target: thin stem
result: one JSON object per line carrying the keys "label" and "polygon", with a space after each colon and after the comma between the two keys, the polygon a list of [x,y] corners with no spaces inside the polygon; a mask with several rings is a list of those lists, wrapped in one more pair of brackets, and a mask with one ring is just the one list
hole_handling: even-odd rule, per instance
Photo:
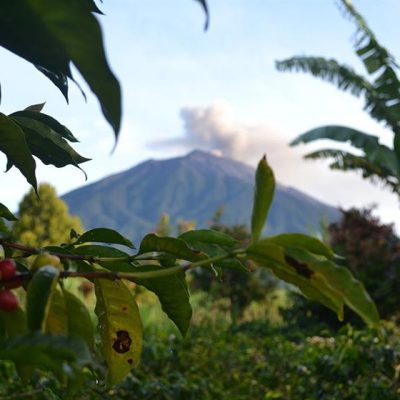
{"label": "thin stem", "polygon": [[[217,262],[230,257],[235,256],[244,250],[237,250],[232,253],[213,257],[198,261],[199,262],[187,263],[167,268],[162,268],[151,271],[129,272],[105,271],[87,271],[83,272],[67,271],[61,271],[59,277],[64,278],[81,277],[89,279],[109,279],[113,280],[124,279],[130,280],[141,279],[146,279],[157,278],[171,275],[181,271],[185,271]],[[9,284],[20,281],[26,281],[31,279],[33,274],[30,272],[26,273],[22,273],[2,283]]]}

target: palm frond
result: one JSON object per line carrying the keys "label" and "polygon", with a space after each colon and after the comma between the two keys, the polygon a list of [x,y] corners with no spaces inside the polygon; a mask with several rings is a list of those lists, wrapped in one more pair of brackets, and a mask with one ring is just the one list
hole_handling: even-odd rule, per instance
{"label": "palm frond", "polygon": [[349,91],[352,95],[359,96],[362,94],[366,95],[375,89],[373,87],[364,76],[358,74],[350,67],[340,64],[335,59],[326,59],[322,57],[297,56],[284,60],[276,61],[276,67],[279,71],[288,72],[303,72],[312,74],[312,75],[335,85],[340,89],[345,91]]}
{"label": "palm frond", "polygon": [[304,157],[307,159],[311,159],[315,160],[320,159],[331,159],[332,161],[329,166],[331,169],[345,171],[357,171],[362,173],[363,178],[368,179],[373,183],[381,182],[392,190],[395,194],[400,195],[400,187],[398,179],[396,176],[392,176],[388,170],[384,166],[380,166],[372,162],[366,156],[359,156],[345,151],[334,149],[323,149],[308,154]]}
{"label": "palm frond", "polygon": [[369,162],[374,163],[384,169],[387,175],[400,176],[400,165],[394,151],[388,147],[379,143],[378,137],[363,132],[352,128],[341,126],[331,125],[333,126],[325,126],[310,130],[301,135],[294,140],[290,145],[297,145],[301,143],[308,143],[317,140],[324,139],[328,139],[344,143],[349,143],[363,152],[365,157]]}
{"label": "palm frond", "polygon": [[[391,128],[396,135],[400,135],[400,82],[396,72],[399,67],[393,55],[384,47],[379,43],[375,35],[369,27],[364,18],[356,10],[349,0],[341,0],[340,2],[343,7],[344,14],[350,17],[355,23],[357,27],[355,46],[356,53],[361,59],[369,74],[378,74],[373,83],[374,90],[376,93],[372,98],[367,96],[367,104],[366,108],[372,117],[380,121],[385,121],[387,125]],[[377,97],[386,106],[383,108],[377,102]]]}

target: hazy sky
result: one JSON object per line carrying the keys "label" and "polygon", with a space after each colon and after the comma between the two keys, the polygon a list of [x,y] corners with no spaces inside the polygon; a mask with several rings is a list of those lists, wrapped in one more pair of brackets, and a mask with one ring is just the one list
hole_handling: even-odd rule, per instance
{"label": "hazy sky", "polygon": [[[114,155],[109,155],[113,145],[113,133],[101,115],[96,98],[89,95],[87,104],[71,82],[70,105],[66,104],[58,90],[29,64],[4,50],[0,50],[0,72],[2,88],[2,112],[8,113],[35,103],[46,101],[45,112],[55,117],[70,128],[82,142],[75,148],[83,155],[94,160],[83,165],[91,182],[113,173],[126,169],[148,158],[164,158],[184,154],[194,148],[215,151],[252,165],[266,152],[280,183],[296,187],[317,198],[334,205],[343,207],[379,204],[378,214],[387,222],[400,221],[399,203],[393,195],[362,180],[356,175],[330,171],[323,162],[303,162],[301,155],[326,143],[290,149],[286,144],[303,131],[325,124],[342,124],[380,135],[385,143],[390,143],[391,134],[375,123],[362,110],[362,101],[339,91],[331,85],[301,74],[280,73],[275,70],[274,61],[295,55],[317,55],[336,58],[364,73],[362,66],[354,54],[351,39],[355,30],[353,24],[342,16],[333,0],[209,0],[211,23],[208,33],[203,32],[204,17],[198,3],[188,0],[105,0],[100,6],[106,15],[100,17],[110,63],[122,85],[124,114],[120,140]],[[354,4],[365,17],[381,41],[400,59],[400,47],[400,2],[396,0],[354,0]],[[83,173],[72,167],[61,169],[39,165],[37,173],[39,181],[47,181],[55,185],[61,194],[85,184]],[[3,175],[2,202],[14,210],[22,196],[29,188],[24,178],[14,171]]]}

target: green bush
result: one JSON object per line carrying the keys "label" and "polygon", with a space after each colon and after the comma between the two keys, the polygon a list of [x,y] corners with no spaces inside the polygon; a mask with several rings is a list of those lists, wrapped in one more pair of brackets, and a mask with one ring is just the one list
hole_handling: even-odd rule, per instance
{"label": "green bush", "polygon": [[396,366],[400,361],[399,342],[391,343],[394,337],[378,338],[373,331],[357,331],[347,326],[334,337],[311,336],[305,338],[299,330],[289,337],[283,331],[272,328],[265,324],[249,323],[227,331],[214,331],[204,327],[198,327],[192,330],[190,338],[186,340],[178,340],[172,335],[162,343],[149,337],[145,349],[141,367],[120,386],[111,393],[107,399],[131,399],[133,392],[137,398],[161,400],[192,399],[305,399],[394,400],[400,397],[400,386],[396,376]]}

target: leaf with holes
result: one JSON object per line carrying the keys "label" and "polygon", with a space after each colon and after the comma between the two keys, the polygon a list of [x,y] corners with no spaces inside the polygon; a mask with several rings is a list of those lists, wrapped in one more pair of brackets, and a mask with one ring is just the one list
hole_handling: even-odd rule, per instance
{"label": "leaf with holes", "polygon": [[112,385],[119,382],[139,363],[142,349],[142,325],[138,308],[133,295],[124,282],[104,279],[95,279],[95,292],[97,301],[95,311],[98,317],[99,329],[101,341],[101,348],[107,364],[108,369],[107,374],[107,384]]}

